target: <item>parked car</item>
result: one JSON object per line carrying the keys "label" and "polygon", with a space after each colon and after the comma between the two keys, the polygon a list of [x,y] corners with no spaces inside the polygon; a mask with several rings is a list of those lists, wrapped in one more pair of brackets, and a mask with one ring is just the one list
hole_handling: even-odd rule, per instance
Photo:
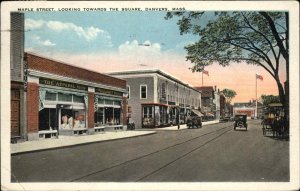
{"label": "parked car", "polygon": [[247,125],[248,127],[247,120],[247,115],[235,115],[234,120],[234,129],[235,131],[237,127],[242,128],[246,128],[246,132],[247,130]]}
{"label": "parked car", "polygon": [[187,127],[190,128],[201,128],[202,126],[202,120],[200,116],[189,116],[187,120]]}

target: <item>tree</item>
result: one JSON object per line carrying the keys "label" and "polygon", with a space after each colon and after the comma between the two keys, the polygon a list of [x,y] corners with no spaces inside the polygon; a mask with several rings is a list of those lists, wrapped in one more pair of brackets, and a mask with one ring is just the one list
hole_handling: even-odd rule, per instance
{"label": "tree", "polygon": [[229,104],[230,104],[233,98],[237,95],[235,91],[230,89],[223,89],[222,92],[226,99],[226,103]]}
{"label": "tree", "polygon": [[280,102],[279,96],[269,95],[263,95],[265,94],[261,95],[261,99],[264,106],[266,106],[271,103],[276,103]]}
{"label": "tree", "polygon": [[[287,114],[288,112],[289,80],[289,17],[288,12],[225,12],[168,12],[165,19],[169,19],[175,16],[179,17],[178,23],[181,34],[188,33],[199,35],[198,41],[185,47],[187,54],[186,58],[194,64],[192,68],[192,72],[202,72],[206,66],[216,63],[225,67],[232,63],[237,63],[244,62],[262,67],[273,77],[276,82],[278,89],[280,101],[284,106]],[[285,64],[287,81],[285,90],[279,77],[280,67],[281,64]]]}

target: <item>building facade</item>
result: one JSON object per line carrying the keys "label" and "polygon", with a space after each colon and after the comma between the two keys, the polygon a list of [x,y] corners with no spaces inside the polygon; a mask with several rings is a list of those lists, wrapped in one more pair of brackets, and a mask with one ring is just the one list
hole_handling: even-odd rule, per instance
{"label": "building facade", "polygon": [[26,106],[26,96],[24,93],[26,90],[26,83],[24,83],[24,68],[25,68],[23,60],[24,54],[24,13],[12,12],[10,15],[10,22],[11,26],[10,35],[10,70],[11,88],[10,92],[11,98],[11,137],[15,137],[26,138],[27,131],[26,130],[26,115],[24,115]]}
{"label": "building facade", "polygon": [[121,78],[127,81],[128,99],[128,118],[134,122],[137,128],[162,127],[176,124],[176,118],[179,114],[179,123],[185,123],[188,115],[190,115],[193,110],[200,110],[201,106],[201,94],[200,92],[168,74],[159,70],[141,70],[137,71],[116,72],[108,74],[116,77]]}
{"label": "building facade", "polygon": [[222,94],[220,94],[220,116],[222,117],[229,116],[225,114],[229,113],[226,111],[226,99],[224,95]]}
{"label": "building facade", "polygon": [[[242,114],[248,115],[246,116],[250,118],[255,118],[256,105],[255,100],[251,101],[251,100],[248,102],[234,103],[233,108],[233,115]],[[257,104],[257,117],[260,118],[263,116],[263,106],[259,101]]]}
{"label": "building facade", "polygon": [[28,67],[27,72],[27,108],[26,112],[27,120],[27,132],[28,140],[35,140],[41,138],[49,138],[56,137],[60,135],[69,135],[92,134],[104,129],[122,129],[126,122],[126,99],[123,95],[126,91],[126,81],[77,67],[30,53],[25,53],[25,62]]}
{"label": "building facade", "polygon": [[201,109],[204,114],[205,114],[204,119],[207,120],[220,119],[220,113],[221,109],[220,100],[220,94],[219,90],[218,90],[212,86],[199,86],[201,87],[196,87],[194,88],[200,91],[201,91],[201,97],[202,107]]}

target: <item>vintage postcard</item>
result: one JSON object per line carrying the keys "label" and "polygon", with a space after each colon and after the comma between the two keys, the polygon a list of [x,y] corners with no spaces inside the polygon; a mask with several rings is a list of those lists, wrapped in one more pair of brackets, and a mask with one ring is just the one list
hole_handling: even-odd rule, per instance
{"label": "vintage postcard", "polygon": [[299,4],[295,1],[231,1],[107,1],[93,2],[87,1],[67,2],[27,1],[23,2],[3,2],[1,9],[1,189],[6,190],[245,190],[299,190]]}

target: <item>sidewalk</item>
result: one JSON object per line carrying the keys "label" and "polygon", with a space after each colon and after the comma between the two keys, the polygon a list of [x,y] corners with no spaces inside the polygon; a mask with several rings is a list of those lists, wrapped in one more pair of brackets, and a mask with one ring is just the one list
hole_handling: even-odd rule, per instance
{"label": "sidewalk", "polygon": [[107,132],[95,134],[96,135],[91,135],[69,136],[59,136],[59,138],[36,140],[38,141],[28,141],[20,143],[14,144],[10,144],[11,146],[11,154],[21,153],[42,150],[52,149],[77,145],[106,141],[110,141],[111,140],[128,138],[132,137],[148,135],[157,133],[154,131],[117,131],[111,132],[107,131]]}
{"label": "sidewalk", "polygon": [[[186,123],[182,125],[180,125],[180,129],[178,129],[178,126],[165,127],[161,128],[145,129],[137,129],[134,131],[105,131],[104,133],[100,133],[93,135],[68,136],[59,136],[59,138],[47,139],[42,139],[35,141],[27,141],[15,144],[11,144],[11,154],[21,153],[28,152],[43,150],[59,148],[77,145],[106,141],[114,140],[147,135],[154,134],[158,131],[175,131],[187,129]],[[207,122],[202,122],[203,126],[213,124],[219,123],[219,121],[211,121]]]}

